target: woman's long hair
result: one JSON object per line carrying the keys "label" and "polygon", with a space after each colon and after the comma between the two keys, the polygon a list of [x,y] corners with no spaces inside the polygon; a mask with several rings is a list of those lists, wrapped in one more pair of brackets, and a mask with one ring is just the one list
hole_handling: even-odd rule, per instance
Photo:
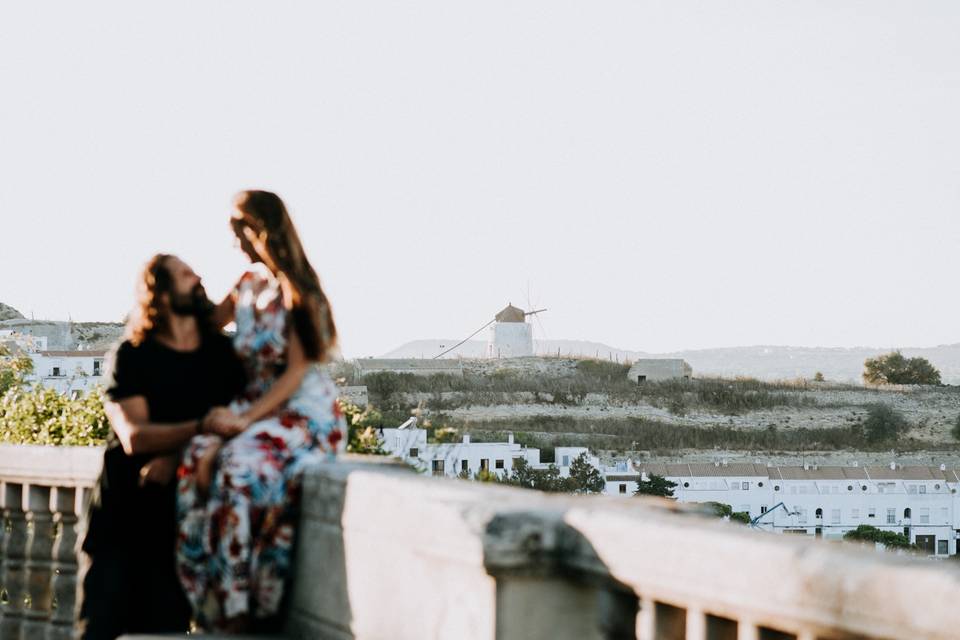
{"label": "woman's long hair", "polygon": [[[301,341],[306,357],[313,361],[327,361],[336,348],[337,332],[328,300],[320,284],[319,278],[307,258],[297,233],[282,200],[271,192],[252,190],[240,192],[235,199],[235,207],[254,222],[253,226],[237,218],[233,218],[233,227],[244,251],[252,258],[266,262],[267,257],[277,270],[276,277],[287,282],[292,293],[292,311],[293,327]],[[243,234],[243,228],[247,224],[256,233],[266,232],[266,250],[270,256],[259,256]]]}
{"label": "woman's long hair", "polygon": [[126,324],[124,337],[135,346],[139,345],[151,335],[164,332],[168,329],[170,309],[162,300],[162,294],[172,292],[172,278],[165,263],[171,256],[167,254],[156,254],[145,265],[138,280],[135,307],[129,315]]}

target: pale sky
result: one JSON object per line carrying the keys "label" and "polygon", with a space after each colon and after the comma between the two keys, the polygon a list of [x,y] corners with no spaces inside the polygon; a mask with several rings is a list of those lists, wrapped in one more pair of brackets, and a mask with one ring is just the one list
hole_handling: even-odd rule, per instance
{"label": "pale sky", "polygon": [[176,252],[203,274],[210,295],[220,296],[245,267],[227,224],[232,193],[252,186],[276,191],[285,199],[334,307],[347,357],[378,355],[415,338],[463,338],[508,303],[549,307],[536,338],[596,340],[621,348],[651,351],[761,344],[820,346],[927,346],[960,341],[960,2],[941,2],[544,0],[259,2],[5,2],[0,9],[0,300],[40,319],[119,320],[131,304],[135,272],[154,251]]}

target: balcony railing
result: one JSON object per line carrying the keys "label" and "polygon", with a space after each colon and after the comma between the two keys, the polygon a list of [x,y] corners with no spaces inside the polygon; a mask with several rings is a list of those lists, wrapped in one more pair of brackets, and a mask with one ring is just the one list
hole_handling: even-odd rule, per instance
{"label": "balcony railing", "polygon": [[[960,626],[960,610],[954,602],[960,590],[960,572],[946,564],[882,554],[848,545],[764,533],[703,517],[668,502],[549,496],[530,491],[422,476],[382,460],[350,459],[319,464],[305,477],[295,579],[286,629],[290,638],[391,639],[456,638],[460,640],[523,639],[656,639],[735,640],[889,638],[954,639]],[[78,488],[93,481],[99,450],[0,448],[0,478],[3,482],[4,520],[0,582],[7,595],[0,619],[0,638],[68,638],[75,582],[74,542]]]}

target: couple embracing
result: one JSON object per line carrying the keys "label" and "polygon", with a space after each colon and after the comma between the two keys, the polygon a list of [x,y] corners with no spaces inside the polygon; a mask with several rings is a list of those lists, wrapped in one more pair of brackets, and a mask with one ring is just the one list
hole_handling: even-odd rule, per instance
{"label": "couple embracing", "polygon": [[[229,294],[217,306],[208,300],[197,274],[176,256],[158,254],[147,264],[139,281],[139,301],[128,321],[125,338],[113,354],[105,407],[112,427],[100,480],[92,493],[81,555],[83,571],[77,630],[81,639],[115,638],[125,633],[186,632],[192,619],[203,629],[236,632],[276,629],[290,572],[301,474],[306,463],[322,455],[333,456],[345,446],[346,425],[338,406],[336,386],[315,365],[328,359],[336,347],[336,330],[328,302],[281,200],[269,191],[245,191],[238,195],[230,222],[241,249],[258,268],[243,275]],[[231,340],[220,331],[231,321],[237,328]]]}

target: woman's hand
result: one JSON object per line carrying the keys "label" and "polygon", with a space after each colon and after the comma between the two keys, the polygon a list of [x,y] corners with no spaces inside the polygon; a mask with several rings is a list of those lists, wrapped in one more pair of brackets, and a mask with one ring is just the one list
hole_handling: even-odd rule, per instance
{"label": "woman's hand", "polygon": [[230,438],[237,435],[245,430],[249,425],[251,421],[247,418],[241,415],[237,415],[227,407],[218,407],[213,409],[209,412],[204,420],[204,430],[215,434],[225,438]]}

